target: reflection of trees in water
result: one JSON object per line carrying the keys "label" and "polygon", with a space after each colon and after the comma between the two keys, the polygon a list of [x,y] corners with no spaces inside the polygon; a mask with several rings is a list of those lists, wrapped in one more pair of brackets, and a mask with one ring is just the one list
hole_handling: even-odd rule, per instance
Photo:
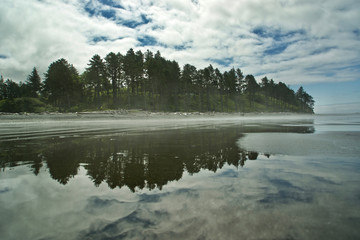
{"label": "reflection of trees in water", "polygon": [[49,148],[44,152],[44,158],[46,161],[49,172],[52,178],[58,180],[61,184],[67,184],[71,177],[73,177],[77,174],[79,166],[79,151],[76,149],[74,149],[71,142],[67,142],[60,144],[50,144]]}
{"label": "reflection of trees in water", "polygon": [[[240,165],[242,168],[245,164],[246,160],[255,160],[257,159],[259,154],[258,152],[250,151],[242,151],[239,153],[240,157]],[[268,154],[264,154],[269,158],[271,156]]]}
{"label": "reflection of trees in water", "polygon": [[85,159],[87,172],[96,186],[105,181],[111,188],[127,186],[133,191],[137,187],[141,189],[145,187],[151,189],[158,187],[160,189],[170,181],[181,179],[184,171],[194,174],[198,172],[202,169],[207,169],[215,172],[226,164],[239,165],[239,150],[236,144],[239,134],[236,132],[225,132],[216,130],[203,131],[179,131],[166,133],[138,135],[136,136],[123,136],[112,139],[108,138],[93,139],[92,141],[87,141],[88,151]]}
{"label": "reflection of trees in water", "polygon": [[19,141],[14,142],[0,142],[0,168],[2,169],[15,167],[26,164],[31,164],[31,168],[36,176],[38,175],[40,170],[43,165],[43,161],[41,155],[41,151],[37,144],[26,143]]}
{"label": "reflection of trees in water", "polygon": [[[13,149],[1,153],[1,158],[9,161],[1,161],[1,167],[15,166],[21,162],[30,163],[34,173],[37,174],[45,161],[51,177],[60,183],[65,184],[78,173],[79,165],[83,164],[90,179],[98,186],[105,181],[110,188],[128,186],[133,192],[137,188],[160,189],[169,182],[181,179],[185,170],[191,175],[205,169],[215,172],[226,164],[236,166],[243,166],[247,160],[256,160],[259,154],[255,152],[248,152],[240,149],[236,143],[244,129],[236,128],[221,128],[223,129],[189,130],[177,130],[135,135],[111,136],[93,138],[57,139],[47,140],[35,146],[25,144],[6,149]],[[300,132],[308,131],[301,128]]]}

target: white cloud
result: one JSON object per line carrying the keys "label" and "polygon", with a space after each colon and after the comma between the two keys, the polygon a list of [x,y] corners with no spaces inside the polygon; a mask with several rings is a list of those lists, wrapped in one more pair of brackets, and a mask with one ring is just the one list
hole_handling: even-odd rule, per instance
{"label": "white cloud", "polygon": [[[128,37],[134,34],[133,30],[122,26],[118,26],[113,22],[101,17],[89,17],[82,12],[78,5],[72,5],[66,4],[60,1],[42,2],[36,1],[6,1],[2,4],[1,11],[1,32],[4,37],[0,39],[0,53],[7,56],[0,68],[1,74],[19,81],[24,81],[34,65],[39,68],[41,72],[46,71],[48,65],[53,61],[59,58],[64,57],[81,69],[85,67],[89,58],[96,53],[105,54],[109,51],[108,47],[113,47],[115,43],[125,43],[125,47],[130,47],[136,42],[133,38],[129,42]],[[104,43],[94,44],[90,44],[93,37],[104,36],[111,39],[123,38],[125,39],[108,42],[108,46],[104,46]]]}
{"label": "white cloud", "polygon": [[[197,1],[185,0],[134,0],[113,1],[118,7],[102,4],[98,0],[36,1],[4,0],[0,7],[0,28],[2,35],[0,39],[0,55],[5,57],[0,58],[0,74],[17,81],[24,80],[34,66],[38,67],[41,72],[45,72],[50,63],[60,57],[65,57],[82,72],[92,55],[97,53],[104,57],[110,51],[125,53],[130,48],[155,51],[160,50],[163,56],[177,60],[181,64],[190,63],[199,68],[212,64],[222,70],[226,70],[233,66],[241,68],[245,74],[253,74],[259,78],[264,75],[289,84],[332,81],[346,81],[358,79],[360,62],[360,29],[357,24],[360,20],[360,2],[355,0],[340,1],[336,0],[323,1],[275,0],[264,1],[244,0],[239,1],[221,0],[201,0]],[[221,66],[215,62],[225,58],[229,66]],[[146,39],[140,42],[145,36],[154,42],[147,46]]]}

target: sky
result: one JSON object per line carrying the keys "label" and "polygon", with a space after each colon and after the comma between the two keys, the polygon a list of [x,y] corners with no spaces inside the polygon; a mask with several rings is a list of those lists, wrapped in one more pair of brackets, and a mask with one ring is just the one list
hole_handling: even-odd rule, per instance
{"label": "sky", "polygon": [[164,57],[170,60],[175,60],[182,66],[187,63],[194,65],[199,69],[211,64],[223,71],[228,70],[233,67],[241,69],[245,75],[252,74],[258,81],[265,76],[277,82],[283,82],[295,90],[301,85],[315,99],[315,113],[331,113],[360,112],[360,0],[181,0],[20,0],[1,0],[0,9],[0,73],[6,79],[24,82],[35,66],[43,77],[50,63],[64,57],[82,73],[86,67],[91,57],[95,54],[105,57],[109,52],[118,52],[125,54],[130,49],[145,51],[149,49],[155,53],[158,49]]}

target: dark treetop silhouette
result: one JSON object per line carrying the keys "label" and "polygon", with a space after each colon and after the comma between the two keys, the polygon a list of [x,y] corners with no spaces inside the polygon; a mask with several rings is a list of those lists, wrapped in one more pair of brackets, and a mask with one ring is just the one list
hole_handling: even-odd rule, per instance
{"label": "dark treetop silhouette", "polygon": [[130,49],[125,55],[111,52],[103,58],[96,54],[89,60],[88,66],[83,73],[79,74],[75,67],[66,60],[62,58],[50,64],[42,83],[35,67],[24,84],[23,82],[17,83],[9,79],[5,81],[2,75],[0,82],[0,111],[7,112],[17,112],[26,111],[31,112],[54,111],[77,111],[107,109],[140,109],[154,111],[189,111],[248,112],[254,111],[269,112],[283,111],[313,113],[314,100],[301,86],[296,93],[285,84],[281,82],[277,83],[264,77],[259,84],[251,73],[245,76],[239,68],[223,72],[211,65],[200,70],[189,64],[185,64],[181,70],[177,61],[171,61],[164,58],[158,50],[155,54],[148,50],[144,53]]}

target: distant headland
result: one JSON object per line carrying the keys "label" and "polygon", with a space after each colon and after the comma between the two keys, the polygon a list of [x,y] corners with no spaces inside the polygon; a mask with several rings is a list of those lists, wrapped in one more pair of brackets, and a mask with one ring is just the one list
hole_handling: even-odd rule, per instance
{"label": "distant headland", "polygon": [[180,69],[178,62],[164,59],[159,51],[155,53],[148,50],[144,53],[130,49],[124,54],[111,52],[103,58],[96,54],[89,61],[88,66],[84,72],[80,74],[75,67],[63,58],[51,63],[42,80],[35,66],[24,82],[17,83],[8,78],[5,82],[3,75],[0,80],[0,112],[44,112],[48,111],[73,112],[126,109],[141,109],[145,111],[184,112],[287,112],[313,113],[314,99],[301,86],[296,92],[288,87],[284,82],[275,83],[273,79],[262,78],[260,82],[256,81],[254,76],[250,74],[245,76],[239,68],[222,72],[211,65],[202,69],[197,69],[194,65],[186,64]]}

